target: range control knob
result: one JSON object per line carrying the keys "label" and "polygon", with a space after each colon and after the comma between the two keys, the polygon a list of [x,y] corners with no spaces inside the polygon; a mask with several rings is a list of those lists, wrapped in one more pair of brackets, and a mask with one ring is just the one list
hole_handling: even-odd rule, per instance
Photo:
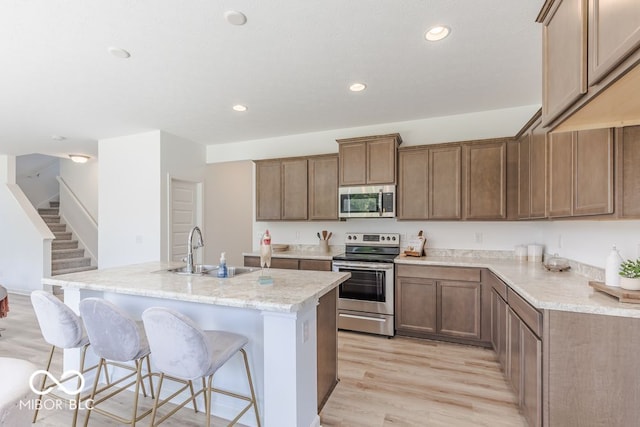
{"label": "range control knob", "polygon": [[392,236],[392,240],[395,241],[396,239],[395,235],[393,238]]}
{"label": "range control knob", "polygon": [[347,235],[347,239],[350,240],[353,238],[349,235],[348,237]]}

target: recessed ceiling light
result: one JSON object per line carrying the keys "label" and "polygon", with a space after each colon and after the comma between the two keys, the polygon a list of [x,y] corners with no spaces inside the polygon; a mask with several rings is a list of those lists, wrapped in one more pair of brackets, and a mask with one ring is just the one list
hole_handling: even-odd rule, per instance
{"label": "recessed ceiling light", "polygon": [[362,83],[354,83],[350,85],[349,89],[353,92],[358,92],[362,91],[366,89],[366,85]]}
{"label": "recessed ceiling light", "polygon": [[239,11],[229,10],[224,13],[225,18],[229,24],[240,26],[243,25],[247,22],[247,19],[245,15]]}
{"label": "recessed ceiling light", "polygon": [[244,112],[248,110],[247,106],[239,104],[237,104],[232,107],[234,111],[240,112]]}
{"label": "recessed ceiling light", "polygon": [[85,155],[77,154],[70,154],[69,156],[72,161],[78,163],[86,163],[90,157]]}
{"label": "recessed ceiling light", "polygon": [[436,26],[429,29],[425,34],[425,39],[429,41],[438,41],[443,39],[447,37],[450,33],[450,29],[445,26]]}
{"label": "recessed ceiling light", "polygon": [[58,135],[52,135],[51,138],[52,140],[57,141],[62,141],[66,139],[66,137]]}
{"label": "recessed ceiling light", "polygon": [[123,49],[116,47],[108,47],[108,52],[115,57],[122,59],[126,59],[130,57],[131,55],[129,52]]}

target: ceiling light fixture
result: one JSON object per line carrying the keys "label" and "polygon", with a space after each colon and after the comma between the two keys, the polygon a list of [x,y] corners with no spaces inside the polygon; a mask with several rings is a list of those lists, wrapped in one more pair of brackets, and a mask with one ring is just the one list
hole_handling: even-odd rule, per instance
{"label": "ceiling light fixture", "polygon": [[115,47],[110,47],[109,46],[108,51],[112,56],[122,59],[126,59],[130,57],[131,55],[129,52],[121,48]]}
{"label": "ceiling light fixture", "polygon": [[233,25],[239,26],[244,25],[247,21],[247,19],[245,15],[239,11],[229,10],[224,13],[225,18],[227,22]]}
{"label": "ceiling light fixture", "polygon": [[52,140],[57,141],[62,141],[66,139],[66,137],[58,135],[52,135],[51,138]]}
{"label": "ceiling light fixture", "polygon": [[439,41],[447,37],[450,33],[450,28],[443,26],[436,26],[429,29],[425,34],[425,39],[429,41]]}
{"label": "ceiling light fixture", "polygon": [[354,83],[350,85],[349,90],[353,92],[358,92],[362,91],[366,89],[366,85],[362,83]]}
{"label": "ceiling light fixture", "polygon": [[90,157],[85,155],[77,154],[70,154],[69,156],[72,161],[76,163],[86,163],[89,159]]}
{"label": "ceiling light fixture", "polygon": [[239,104],[237,104],[232,107],[234,111],[240,112],[244,112],[248,110],[247,106]]}

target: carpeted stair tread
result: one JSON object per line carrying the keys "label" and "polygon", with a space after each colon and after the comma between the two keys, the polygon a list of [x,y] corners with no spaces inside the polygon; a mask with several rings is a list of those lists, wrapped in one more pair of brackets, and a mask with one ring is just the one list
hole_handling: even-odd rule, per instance
{"label": "carpeted stair tread", "polygon": [[61,202],[57,201],[50,201],[49,204],[50,208],[59,208],[59,203]]}
{"label": "carpeted stair tread", "polygon": [[78,241],[76,240],[53,240],[52,243],[52,251],[58,250],[61,249],[77,249],[78,247]]}
{"label": "carpeted stair tread", "polygon": [[66,224],[52,223],[46,223],[49,228],[52,232],[66,232]]}
{"label": "carpeted stair tread", "polygon": [[56,239],[63,240],[71,240],[71,237],[72,233],[70,232],[53,232],[54,235]]}
{"label": "carpeted stair tread", "polygon": [[50,224],[59,224],[60,222],[60,216],[58,215],[41,215],[41,216],[45,223]]}
{"label": "carpeted stair tread", "polygon": [[52,272],[52,276],[71,273],[85,271],[95,270],[98,268],[95,266],[84,266],[86,267],[67,268],[69,269],[53,270]]}
{"label": "carpeted stair tread", "polygon": [[80,258],[73,258],[52,260],[52,271],[55,271],[63,269],[74,268],[79,267],[90,266],[91,262],[91,259],[86,257]]}
{"label": "carpeted stair tread", "polygon": [[57,208],[40,208],[39,207],[38,212],[40,215],[58,215],[59,213],[59,209]]}
{"label": "carpeted stair tread", "polygon": [[52,261],[55,260],[75,258],[84,258],[84,249],[74,248],[70,248],[68,249],[53,249],[51,253]]}

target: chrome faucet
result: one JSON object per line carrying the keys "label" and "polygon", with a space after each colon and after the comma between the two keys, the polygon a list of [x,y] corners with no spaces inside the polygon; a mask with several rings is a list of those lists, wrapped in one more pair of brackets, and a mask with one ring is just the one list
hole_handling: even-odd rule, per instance
{"label": "chrome faucet", "polygon": [[[194,273],[193,250],[204,246],[203,240],[202,236],[201,231],[198,226],[194,226],[189,232],[187,245],[186,270],[187,273]],[[193,241],[194,233],[198,233],[198,239],[194,247]]]}

